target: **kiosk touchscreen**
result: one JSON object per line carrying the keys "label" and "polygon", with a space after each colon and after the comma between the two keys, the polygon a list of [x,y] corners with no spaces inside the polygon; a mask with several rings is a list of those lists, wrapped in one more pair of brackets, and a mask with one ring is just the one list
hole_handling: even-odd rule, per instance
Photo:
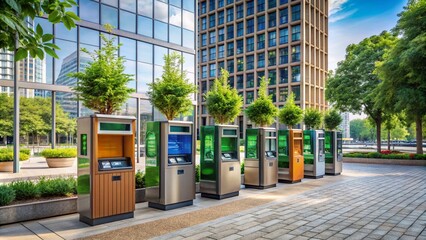
{"label": "kiosk touchscreen", "polygon": [[201,126],[201,140],[200,174],[200,188],[201,196],[216,199],[222,199],[239,195],[239,192],[241,184],[241,177],[239,149],[238,132],[238,126],[228,125],[218,125],[214,126]]}
{"label": "kiosk touchscreen", "polygon": [[342,133],[337,131],[326,131],[325,134],[325,174],[330,175],[340,175],[342,171],[342,162],[343,158],[342,145]]}
{"label": "kiosk touchscreen", "polygon": [[252,188],[258,188],[262,189],[266,188],[275,187],[277,182],[277,173],[278,167],[277,163],[276,136],[276,129],[272,128],[259,128],[255,129],[246,129],[245,153],[244,172],[244,181],[245,187]]}
{"label": "kiosk touchscreen", "polygon": [[78,150],[77,191],[78,195],[77,206],[81,221],[91,225],[95,225],[133,217],[135,208],[135,141],[135,117],[94,114],[93,116],[78,118],[77,123]]}
{"label": "kiosk touchscreen", "polygon": [[146,198],[148,202],[148,206],[163,210],[168,210],[193,204],[193,200],[195,197],[195,162],[193,130],[193,122],[167,121],[163,122],[148,122],[146,136],[146,173],[145,177],[146,187]]}
{"label": "kiosk touchscreen", "polygon": [[304,175],[303,145],[303,135],[302,130],[295,129],[293,130],[279,130],[278,133],[278,181],[286,183],[293,183],[300,182]]}
{"label": "kiosk touchscreen", "polygon": [[324,141],[324,130],[305,130],[303,133],[303,145],[304,167],[304,176],[310,178],[322,178],[325,173],[325,164]]}

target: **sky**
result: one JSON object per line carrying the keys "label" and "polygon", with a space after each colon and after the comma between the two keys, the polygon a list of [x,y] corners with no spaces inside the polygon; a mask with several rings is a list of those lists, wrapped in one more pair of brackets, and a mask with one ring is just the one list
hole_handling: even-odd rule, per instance
{"label": "sky", "polygon": [[396,25],[398,18],[397,14],[401,12],[407,3],[407,0],[329,0],[329,49],[329,70],[333,70],[337,67],[337,63],[344,59],[346,47],[350,44],[354,43],[358,43],[365,38],[379,34],[385,30],[390,30]]}

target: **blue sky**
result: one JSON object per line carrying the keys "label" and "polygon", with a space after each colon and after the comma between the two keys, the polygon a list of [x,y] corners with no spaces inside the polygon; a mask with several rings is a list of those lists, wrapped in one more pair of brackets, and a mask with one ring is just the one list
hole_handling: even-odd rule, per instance
{"label": "blue sky", "polygon": [[406,4],[408,0],[329,0],[330,9],[329,16],[329,70],[333,70],[337,67],[337,63],[345,58],[345,51],[347,46],[352,43],[358,43],[363,39],[370,36],[379,34],[384,30],[390,30],[395,26],[398,19],[397,14],[401,12]]}

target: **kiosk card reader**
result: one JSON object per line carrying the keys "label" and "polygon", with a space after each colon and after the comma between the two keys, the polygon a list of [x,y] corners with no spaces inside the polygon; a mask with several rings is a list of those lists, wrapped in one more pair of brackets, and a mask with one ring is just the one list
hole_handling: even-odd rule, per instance
{"label": "kiosk card reader", "polygon": [[342,133],[337,131],[326,131],[325,134],[325,174],[330,175],[340,175],[342,171],[342,162],[343,158],[342,145]]}
{"label": "kiosk card reader", "polygon": [[95,114],[91,116],[79,118],[77,121],[78,153],[77,190],[78,195],[77,206],[81,221],[91,225],[95,225],[133,217],[135,208],[135,143],[134,141],[136,128],[135,121],[135,117],[119,116]]}
{"label": "kiosk card reader", "polygon": [[259,128],[255,129],[246,129],[245,153],[244,174],[244,183],[246,187],[253,188],[258,188],[262,189],[266,188],[275,187],[277,182],[277,173],[278,169],[277,160],[277,151],[276,146],[277,142],[276,132],[276,128]]}
{"label": "kiosk card reader", "polygon": [[304,168],[303,147],[303,134],[302,130],[296,129],[290,130],[279,130],[278,133],[278,182],[293,183],[300,182],[304,175]]}
{"label": "kiosk card reader", "polygon": [[195,197],[195,147],[193,135],[193,122],[168,121],[161,122],[148,122],[146,136],[146,173],[145,178],[146,188],[146,198],[149,207],[165,210],[175,209],[175,208],[192,205]]}
{"label": "kiosk card reader", "polygon": [[201,126],[201,147],[200,170],[200,188],[201,196],[216,199],[221,199],[236,196],[238,196],[241,185],[241,178],[238,130],[238,126],[228,125],[218,125],[214,126]]}
{"label": "kiosk card reader", "polygon": [[303,145],[304,167],[304,176],[310,178],[322,178],[325,173],[325,164],[324,141],[324,135],[325,135],[323,130],[304,130],[303,133]]}

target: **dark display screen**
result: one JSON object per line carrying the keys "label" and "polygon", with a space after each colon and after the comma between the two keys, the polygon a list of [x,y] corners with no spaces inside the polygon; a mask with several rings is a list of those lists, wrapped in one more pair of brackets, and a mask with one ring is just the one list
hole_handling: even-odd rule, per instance
{"label": "dark display screen", "polygon": [[129,158],[118,158],[116,159],[100,159],[99,162],[98,167],[99,165],[99,170],[103,171],[107,170],[124,169],[130,169],[132,168],[131,159]]}

